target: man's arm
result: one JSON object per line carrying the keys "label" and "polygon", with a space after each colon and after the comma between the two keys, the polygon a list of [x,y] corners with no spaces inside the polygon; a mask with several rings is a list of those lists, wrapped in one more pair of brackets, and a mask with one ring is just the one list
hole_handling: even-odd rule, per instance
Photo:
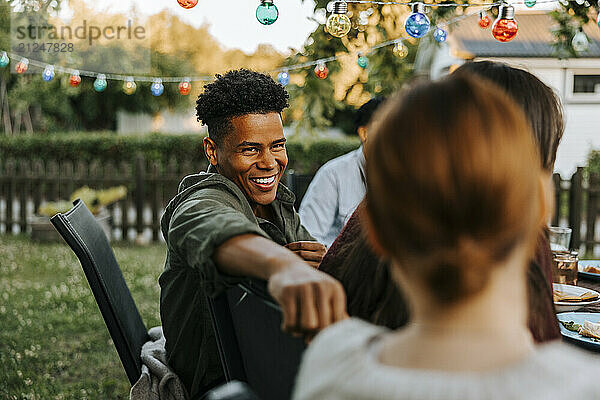
{"label": "man's arm", "polygon": [[245,234],[231,238],[218,247],[213,256],[218,269],[227,275],[256,277],[267,280],[270,293],[281,306],[283,313],[282,329],[294,333],[313,334],[338,321],[347,317],[345,293],[340,283],[328,275],[312,268],[293,252],[263,237],[252,234]]}

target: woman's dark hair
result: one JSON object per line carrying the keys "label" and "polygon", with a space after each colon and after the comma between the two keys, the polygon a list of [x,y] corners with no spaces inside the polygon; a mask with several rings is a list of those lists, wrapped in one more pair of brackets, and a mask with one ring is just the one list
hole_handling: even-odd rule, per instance
{"label": "woman's dark hair", "polygon": [[359,128],[363,127],[368,125],[379,106],[384,103],[385,99],[384,97],[374,97],[364,104],[356,111],[355,118],[355,133],[357,133]]}
{"label": "woman's dark hair", "polygon": [[538,146],[543,169],[551,173],[556,159],[556,153],[564,131],[564,122],[562,108],[560,100],[554,91],[535,76],[527,71],[512,67],[507,64],[489,61],[481,61],[477,62],[467,62],[454,71],[453,75],[477,75],[493,82],[507,92],[521,107],[525,113],[530,123]]}
{"label": "woman's dark hair", "polygon": [[490,83],[460,74],[440,81],[420,84],[386,103],[372,124],[373,138],[367,146],[367,193],[366,212],[376,244],[392,259],[408,280],[418,280],[428,287],[432,297],[441,303],[448,304],[478,293],[486,286],[494,267],[498,265],[518,246],[525,246],[532,257],[542,220],[540,179],[541,167],[530,126],[522,110],[502,90]]}
{"label": "woman's dark hair", "polygon": [[232,118],[249,114],[281,113],[288,105],[289,95],[283,86],[275,81],[268,75],[244,69],[228,71],[225,75],[216,75],[216,80],[204,86],[204,92],[199,95],[196,104],[197,120],[208,126],[209,135],[216,143],[221,143],[226,134],[230,132],[233,127],[231,122]]}

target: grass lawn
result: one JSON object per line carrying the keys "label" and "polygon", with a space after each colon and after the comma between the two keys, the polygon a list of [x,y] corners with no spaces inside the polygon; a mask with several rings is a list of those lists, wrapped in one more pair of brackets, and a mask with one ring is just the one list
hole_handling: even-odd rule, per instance
{"label": "grass lawn", "polygon": [[[42,244],[31,242],[27,237],[13,237],[0,235],[0,399],[128,399],[129,383],[78,261],[66,244]],[[147,327],[160,325],[158,277],[162,270],[165,257],[165,245],[154,245],[144,248],[125,244],[114,244],[113,248],[125,278]]]}

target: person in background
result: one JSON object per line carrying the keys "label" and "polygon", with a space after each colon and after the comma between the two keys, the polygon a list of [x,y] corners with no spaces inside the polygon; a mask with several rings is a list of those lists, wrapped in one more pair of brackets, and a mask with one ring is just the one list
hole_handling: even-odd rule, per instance
{"label": "person in background", "polygon": [[299,209],[300,220],[309,232],[321,243],[329,247],[338,235],[349,218],[365,195],[366,189],[364,177],[364,145],[367,141],[368,135],[368,125],[374,112],[385,99],[376,96],[358,109],[355,122],[356,130],[362,144],[359,149],[329,161],[318,170],[307,190]]}
{"label": "person in background", "polygon": [[244,69],[229,72],[207,85],[197,101],[197,117],[208,126],[209,135],[204,141],[204,149],[209,162],[209,171],[185,177],[179,187],[178,193],[167,207],[161,221],[161,228],[167,244],[167,256],[164,270],[159,279],[161,289],[160,312],[166,344],[167,362],[181,379],[193,399],[224,380],[206,296],[215,297],[231,286],[251,277],[267,280],[269,292],[281,306],[284,330],[303,335],[313,336],[317,331],[346,316],[344,291],[338,281],[314,268],[325,252],[324,246],[316,242],[301,224],[293,207],[294,195],[279,182],[288,162],[280,113],[288,104],[288,95],[284,88],[266,75]]}
{"label": "person in background", "polygon": [[370,142],[367,147],[367,191],[365,219],[369,240],[379,255],[391,259],[391,276],[408,297],[413,312],[410,324],[398,330],[390,330],[356,319],[341,322],[320,333],[305,352],[294,392],[294,400],[382,399],[478,400],[592,398],[597,397],[596,378],[600,372],[599,359],[559,341],[536,346],[527,325],[528,307],[526,273],[547,215],[547,190],[530,126],[521,108],[499,88],[484,80],[457,74],[438,82],[421,84],[389,102],[375,119]]}
{"label": "person in background", "polygon": [[[388,262],[378,257],[368,244],[362,228],[359,208],[350,219],[342,232],[327,252],[319,268],[340,280],[346,289],[349,314],[392,329],[398,328],[409,320],[409,309],[400,290],[389,279]],[[543,185],[547,186],[546,194],[552,193],[551,175],[553,170],[557,149],[564,131],[564,124],[561,104],[554,91],[529,72],[500,63],[484,61],[466,63],[455,71],[456,75],[476,76],[493,82],[506,91],[516,104],[522,107],[530,123],[539,154],[540,164],[544,174]],[[535,254],[528,270],[529,328],[536,342],[545,342],[560,338],[560,331],[554,308],[552,294],[552,262],[550,248],[545,228],[541,228]],[[552,216],[553,208],[549,206],[547,216],[548,220]],[[550,197],[546,203],[553,205]]]}

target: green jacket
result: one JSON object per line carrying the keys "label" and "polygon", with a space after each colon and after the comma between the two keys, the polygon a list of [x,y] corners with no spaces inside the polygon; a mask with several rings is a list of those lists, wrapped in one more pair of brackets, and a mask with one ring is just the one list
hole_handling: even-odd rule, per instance
{"label": "green jacket", "polygon": [[167,361],[185,384],[192,397],[223,381],[223,375],[206,298],[217,296],[227,288],[241,282],[243,278],[224,275],[218,270],[212,258],[215,250],[228,239],[243,234],[254,234],[262,236],[282,245],[297,241],[314,239],[300,223],[299,217],[293,206],[295,198],[292,192],[280,183],[275,200],[271,205],[275,221],[271,222],[255,216],[244,194],[232,181],[217,173],[211,173],[209,168],[209,172],[188,176],[180,183],[178,194],[170,202],[161,221],[161,229],[167,244],[167,256],[164,270],[159,279],[161,290],[160,312],[166,341]]}

